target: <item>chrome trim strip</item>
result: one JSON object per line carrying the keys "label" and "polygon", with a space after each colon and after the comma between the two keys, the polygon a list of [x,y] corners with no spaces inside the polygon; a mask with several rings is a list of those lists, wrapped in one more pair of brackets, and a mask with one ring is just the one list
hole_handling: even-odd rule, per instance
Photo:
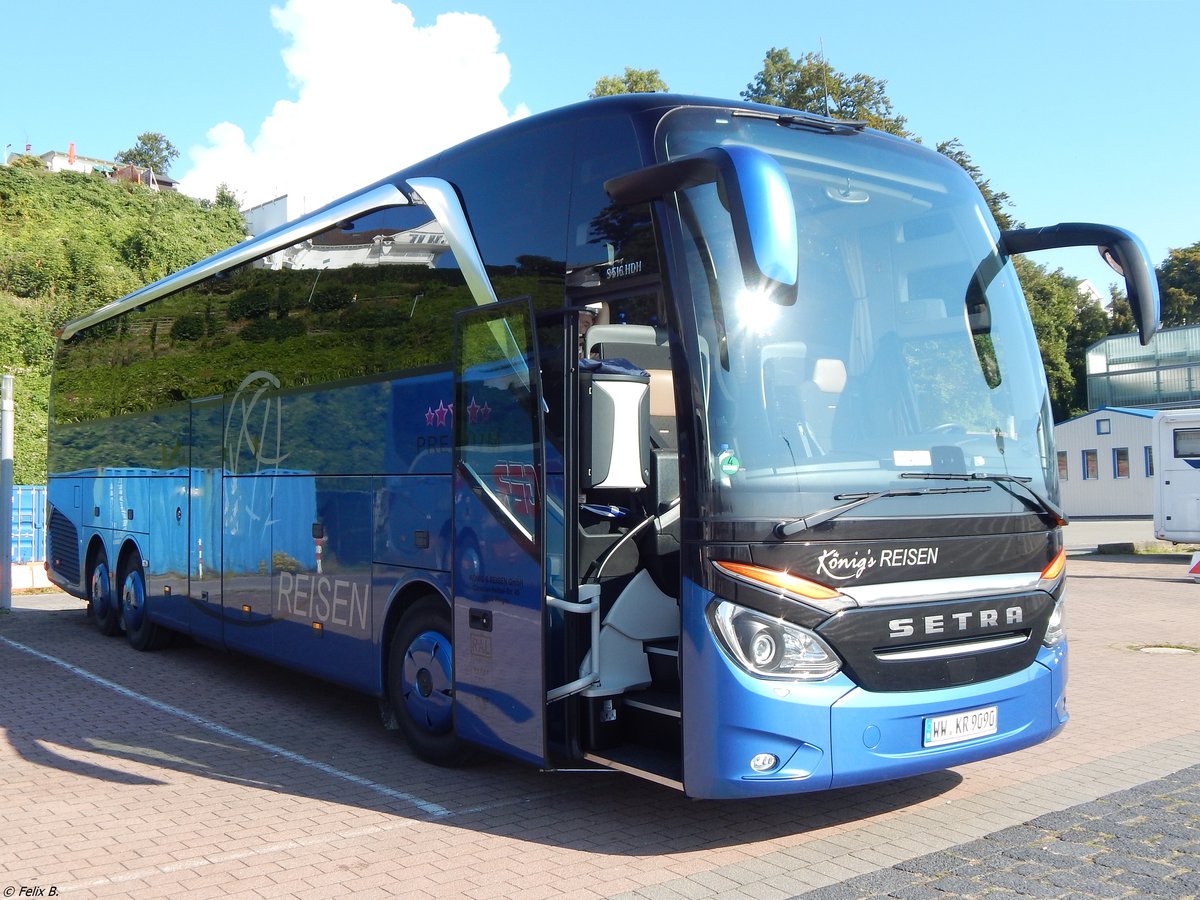
{"label": "chrome trim strip", "polygon": [[667,717],[681,719],[681,711],[660,706],[644,701],[636,699],[631,699],[627,697],[623,701],[625,706],[639,709],[658,714]]}
{"label": "chrome trim strip", "polygon": [[634,775],[661,785],[682,791],[684,787],[681,781],[646,770],[642,769],[593,753],[585,753],[583,759],[607,767],[614,770]]}
{"label": "chrome trim strip", "polygon": [[892,661],[905,661],[938,659],[1001,649],[1025,643],[1028,639],[1028,635],[1006,635],[980,640],[948,644],[940,644],[902,650],[875,652],[876,657],[881,660]]}
{"label": "chrome trim strip", "polygon": [[869,585],[832,585],[862,607],[885,606],[917,602],[928,602],[1020,593],[1037,589],[1041,578],[1041,572],[1028,572],[978,576],[971,576]]}
{"label": "chrome trim strip", "polygon": [[409,205],[409,200],[401,190],[392,184],[384,184],[364,193],[274,229],[256,238],[242,242],[139,289],[63,326],[60,337],[65,341],[82,330],[133,308],[184,288],[220,272],[294,245],[311,236],[333,227],[338,223],[387,206]]}
{"label": "chrome trim strip", "polygon": [[429,208],[442,228],[477,305],[482,306],[497,302],[497,297],[488,277],[474,237],[457,193],[453,186],[443,179],[432,177],[408,178],[407,184]]}
{"label": "chrome trim strip", "polygon": [[488,499],[488,505],[495,508],[513,528],[517,530],[525,540],[531,543],[535,543],[534,535],[511,511],[508,507],[491,489],[486,482],[474,469],[471,465],[464,460],[460,459],[461,465],[469,479]]}

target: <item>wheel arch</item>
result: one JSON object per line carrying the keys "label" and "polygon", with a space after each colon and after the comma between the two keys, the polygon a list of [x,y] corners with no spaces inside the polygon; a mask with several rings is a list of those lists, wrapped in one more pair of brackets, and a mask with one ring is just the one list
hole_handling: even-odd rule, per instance
{"label": "wheel arch", "polygon": [[111,560],[109,560],[107,543],[99,533],[93,533],[88,540],[83,556],[84,563],[82,585],[83,590],[87,592],[94,567],[102,555],[111,568]]}
{"label": "wheel arch", "polygon": [[419,601],[432,596],[436,597],[444,603],[448,613],[452,614],[452,602],[446,591],[446,587],[426,578],[415,578],[399,585],[395,588],[388,602],[383,627],[379,633],[380,649],[380,666],[377,674],[381,697],[387,697],[387,678],[392,637],[405,613]]}
{"label": "wheel arch", "polygon": [[139,545],[134,537],[126,536],[122,541],[117,554],[115,570],[114,568],[114,576],[123,571],[127,562],[131,557],[135,559],[139,566],[144,566],[144,558]]}

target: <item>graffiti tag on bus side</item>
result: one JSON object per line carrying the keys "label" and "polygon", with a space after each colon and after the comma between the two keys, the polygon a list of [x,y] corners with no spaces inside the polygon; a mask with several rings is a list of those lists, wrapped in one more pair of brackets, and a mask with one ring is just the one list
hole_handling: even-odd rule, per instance
{"label": "graffiti tag on bus side", "polygon": [[[230,402],[230,409],[225,428],[224,443],[227,453],[227,467],[231,474],[239,474],[238,463],[244,448],[249,450],[255,461],[254,473],[243,474],[256,474],[264,468],[275,468],[288,456],[282,452],[282,405],[279,396],[264,398],[265,394],[280,389],[280,381],[268,371],[257,371],[245,377],[238,387]],[[235,440],[230,440],[234,417],[240,412],[240,422]],[[251,432],[251,421],[259,426],[257,436]]]}
{"label": "graffiti tag on bus side", "polygon": [[[279,395],[271,396],[280,386],[280,381],[268,371],[256,371],[244,378],[231,399],[223,439],[226,455],[226,467],[230,475],[249,474],[256,475],[265,470],[273,470],[289,456],[283,452],[282,405]],[[237,523],[244,508],[250,521],[261,521],[264,532],[274,523],[268,518],[259,516],[257,510],[260,505],[265,509],[270,509],[270,500],[274,497],[275,480],[272,476],[263,489],[258,478],[250,479],[249,497],[240,491],[238,480],[233,480],[229,486],[229,505],[226,521]],[[254,461],[253,471],[239,473],[239,464],[244,450],[248,450]],[[262,505],[255,501],[261,489],[267,492]],[[235,417],[239,417],[235,433]]]}

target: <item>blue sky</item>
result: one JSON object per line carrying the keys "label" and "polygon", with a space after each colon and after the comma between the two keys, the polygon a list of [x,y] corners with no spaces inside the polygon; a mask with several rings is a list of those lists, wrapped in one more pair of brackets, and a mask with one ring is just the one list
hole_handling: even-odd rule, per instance
{"label": "blue sky", "polygon": [[[63,0],[52,8],[9,0],[0,4],[4,35],[0,95],[0,143],[38,153],[75,144],[79,154],[107,158],[132,145],[141,131],[162,131],[183,153],[170,173],[194,193],[211,196],[217,182],[228,181],[248,203],[286,192],[316,206],[447,145],[518,116],[582,100],[599,76],[622,73],[624,67],[657,68],[673,91],[733,98],[756,76],[769,47],[786,47],[797,57],[822,45],[832,67],[885,79],[895,108],[927,145],[957,136],[996,189],[1010,193],[1015,216],[1029,225],[1091,220],[1127,227],[1143,238],[1156,264],[1173,248],[1200,242],[1200,3],[1193,0],[1010,0],[1006,3],[770,0],[605,1],[553,0],[194,0],[108,0],[102,5]],[[1091,251],[1066,251],[1038,258],[1105,288],[1115,278]]]}

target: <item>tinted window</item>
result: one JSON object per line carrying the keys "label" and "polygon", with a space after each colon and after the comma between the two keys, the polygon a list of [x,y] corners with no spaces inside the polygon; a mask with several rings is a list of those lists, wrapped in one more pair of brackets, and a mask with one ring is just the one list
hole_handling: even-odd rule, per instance
{"label": "tinted window", "polygon": [[[405,370],[450,367],[455,312],[475,303],[458,270],[442,263],[450,253],[444,235],[423,205],[383,209],[86,329],[60,345],[51,401],[51,469],[62,472],[104,465],[166,468],[186,463],[189,400],[225,395],[224,432],[254,436],[253,440],[229,442],[231,472],[262,463],[258,445],[264,422],[248,423],[265,408],[279,410],[270,430],[282,443],[278,462],[290,469],[332,472],[379,472],[388,460],[407,469],[417,448],[403,438],[436,393],[432,406],[453,401],[445,390],[411,382],[400,392],[390,386],[391,379]],[[278,395],[283,405],[263,405]]]}
{"label": "tinted window", "polygon": [[615,207],[603,188],[606,180],[641,169],[648,163],[643,159],[632,122],[623,118],[586,120],[580,123],[580,152],[577,163],[576,182],[568,231],[568,283],[573,305],[589,303],[595,295],[602,295],[656,281],[659,269],[649,205]]}
{"label": "tinted window", "polygon": [[[491,282],[499,300],[529,295],[539,308],[557,308],[562,306],[566,227],[574,147],[570,124],[551,124],[505,136],[493,135],[443,155],[436,173],[458,189]],[[452,265],[454,260],[446,259],[443,265]]]}
{"label": "tinted window", "polygon": [[195,398],[233,392],[251,372],[268,372],[281,390],[423,367],[450,364],[454,312],[474,303],[457,271],[436,265],[449,251],[444,237],[425,207],[389,207],[82,331],[59,347],[53,415],[57,423],[91,420],[170,406]]}

